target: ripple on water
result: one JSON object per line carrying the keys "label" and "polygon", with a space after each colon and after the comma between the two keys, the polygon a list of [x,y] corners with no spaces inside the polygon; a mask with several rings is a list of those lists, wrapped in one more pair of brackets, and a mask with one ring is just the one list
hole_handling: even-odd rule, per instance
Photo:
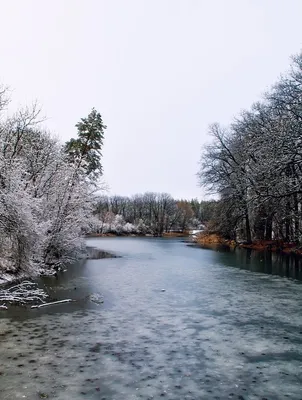
{"label": "ripple on water", "polygon": [[[13,317],[0,319],[1,362],[0,367],[1,400],[46,398],[63,400],[70,399],[126,400],[131,399],[250,399],[301,399],[302,338],[299,311],[302,305],[301,287],[295,283],[224,267],[220,264],[216,253],[187,248],[175,241],[144,241],[135,241],[139,255],[136,260],[134,248],[128,257],[111,260],[89,261],[80,273],[84,275],[82,291],[104,294],[104,305],[66,305],[56,309],[28,314],[27,319]],[[121,243],[120,252],[126,251],[124,246],[133,242],[108,241],[108,252]],[[110,298],[112,303],[106,306],[106,298]],[[147,254],[142,266],[143,252]],[[159,290],[163,287],[167,288],[164,294]],[[72,277],[68,285],[73,286]]]}

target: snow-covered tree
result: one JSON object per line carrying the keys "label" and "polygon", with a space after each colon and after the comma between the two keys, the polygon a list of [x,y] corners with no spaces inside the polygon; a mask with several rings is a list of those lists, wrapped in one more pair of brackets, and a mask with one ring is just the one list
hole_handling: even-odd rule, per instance
{"label": "snow-covered tree", "polygon": [[199,176],[199,182],[220,196],[220,203],[216,208],[216,214],[214,218],[217,227],[222,233],[240,231],[245,240],[278,238],[288,241],[300,242],[302,234],[302,117],[302,52],[293,59],[290,71],[279,79],[275,85],[265,95],[262,101],[253,105],[250,110],[242,112],[233,124],[222,130],[217,123],[211,129],[215,139],[204,151]]}
{"label": "snow-covered tree", "polygon": [[[152,234],[156,236],[160,236],[165,232],[172,230],[183,230],[195,227],[200,225],[201,221],[200,217],[201,213],[201,203],[195,200],[195,209],[191,205],[192,201],[182,200],[179,201],[172,198],[169,194],[163,193],[158,193],[148,192],[144,194],[138,194],[131,197],[119,196],[100,196],[94,210],[94,215],[99,217],[101,224],[110,224],[110,228],[106,225],[106,232],[102,229],[104,234],[110,232],[117,233],[116,225],[118,228],[118,234],[130,233],[145,234]],[[114,222],[116,216],[122,216],[124,222],[120,223]],[[206,207],[207,202],[204,202],[202,209]]]}
{"label": "snow-covered tree", "polygon": [[[21,109],[9,118],[1,118],[0,126],[0,273],[33,274],[47,268],[58,267],[76,258],[84,246],[83,234],[90,229],[94,199],[93,194],[96,188],[97,180],[101,173],[100,152],[103,136],[99,114],[94,110],[91,116],[77,125],[79,136],[75,141],[78,145],[77,149],[78,153],[66,152],[66,148],[47,132],[41,128],[40,111],[35,104],[32,108]],[[0,91],[0,108],[6,104],[5,91]],[[95,119],[97,128],[93,127]]]}

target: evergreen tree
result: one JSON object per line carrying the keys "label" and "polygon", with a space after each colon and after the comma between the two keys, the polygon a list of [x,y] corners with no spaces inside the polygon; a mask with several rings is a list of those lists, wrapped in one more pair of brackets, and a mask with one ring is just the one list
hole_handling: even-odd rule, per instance
{"label": "evergreen tree", "polygon": [[83,118],[76,125],[78,132],[77,139],[73,138],[65,144],[65,152],[68,156],[69,161],[76,164],[78,170],[81,171],[92,180],[97,180],[102,174],[101,155],[102,157],[101,151],[103,144],[104,132],[107,127],[104,124],[100,113],[93,108],[87,118]]}

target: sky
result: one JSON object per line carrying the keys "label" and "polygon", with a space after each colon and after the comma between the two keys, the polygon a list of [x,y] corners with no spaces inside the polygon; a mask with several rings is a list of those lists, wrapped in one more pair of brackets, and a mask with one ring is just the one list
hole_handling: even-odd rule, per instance
{"label": "sky", "polygon": [[38,101],[46,117],[45,126],[63,141],[76,136],[75,124],[94,107],[100,112],[107,127],[103,151],[104,180],[109,187],[109,194],[130,195],[147,191],[166,192],[177,198],[206,198],[204,191],[199,187],[196,175],[202,147],[210,140],[207,133],[209,124],[216,122],[228,125],[241,110],[247,108],[288,69],[291,55],[301,52],[302,36],[302,0],[0,0],[0,82],[9,86],[12,99],[10,110]]}

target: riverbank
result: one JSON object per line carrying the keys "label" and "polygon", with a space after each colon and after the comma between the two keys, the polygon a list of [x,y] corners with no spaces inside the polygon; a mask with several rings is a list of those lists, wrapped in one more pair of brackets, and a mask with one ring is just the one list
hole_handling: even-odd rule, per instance
{"label": "riverbank", "polygon": [[265,240],[257,240],[259,241],[255,241],[251,244],[239,244],[239,246],[244,248],[257,250],[261,251],[265,250],[266,251],[281,252],[285,254],[293,254],[297,255],[302,256],[302,247],[298,246],[293,243],[284,242],[279,240],[263,241]]}
{"label": "riverbank", "polygon": [[[0,275],[0,310],[4,310],[7,309],[7,304],[22,305],[22,306],[27,305],[40,304],[45,302],[44,299],[52,300],[44,290],[38,287],[37,282],[39,277],[45,276],[46,277],[51,277],[58,278],[58,274],[64,273],[64,269],[59,271],[55,269],[45,269],[41,268],[34,274],[29,272],[27,273],[23,272],[18,274],[8,273]],[[110,252],[93,247],[87,246],[86,251],[83,255],[82,259],[95,260],[109,258],[118,258],[120,257]]]}
{"label": "riverbank", "polygon": [[224,239],[222,236],[215,233],[214,233],[203,232],[199,234],[195,236],[196,237],[191,240],[195,243],[201,245],[226,245],[230,247],[236,247],[237,243],[235,241]]}
{"label": "riverbank", "polygon": [[237,247],[256,250],[259,251],[267,251],[280,252],[286,254],[293,254],[297,255],[302,256],[302,248],[297,246],[293,243],[289,243],[279,240],[256,240],[249,244],[247,243],[240,243],[233,240],[229,240],[224,238],[220,235],[216,233],[203,232],[196,237],[193,242],[200,245],[225,245],[231,248]]}
{"label": "riverbank", "polygon": [[187,237],[191,234],[190,233],[189,231],[186,231],[182,232],[165,232],[161,235],[156,235],[148,233],[144,234],[134,233],[124,233],[124,232],[119,234],[115,233],[91,233],[86,235],[87,238],[102,237],[165,237],[169,238],[178,237]]}

